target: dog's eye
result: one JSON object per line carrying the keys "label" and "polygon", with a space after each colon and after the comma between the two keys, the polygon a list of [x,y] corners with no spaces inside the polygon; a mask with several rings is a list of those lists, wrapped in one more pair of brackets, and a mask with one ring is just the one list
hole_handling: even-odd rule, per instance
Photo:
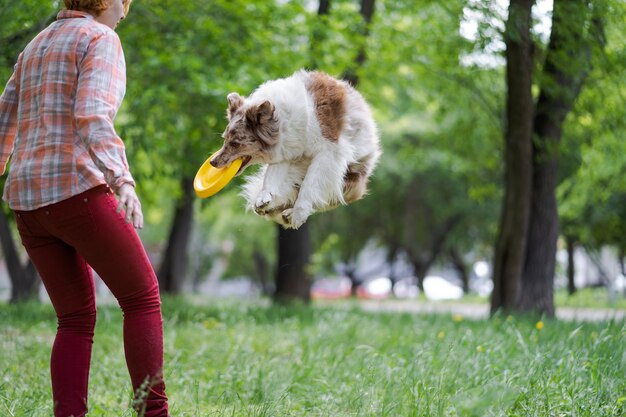
{"label": "dog's eye", "polygon": [[234,148],[238,148],[242,145],[241,144],[240,142],[232,141],[231,140],[230,145],[230,146]]}

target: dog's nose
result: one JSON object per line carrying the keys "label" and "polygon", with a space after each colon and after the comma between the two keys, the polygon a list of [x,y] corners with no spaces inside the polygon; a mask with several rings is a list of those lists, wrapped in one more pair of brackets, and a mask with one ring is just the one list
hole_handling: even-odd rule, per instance
{"label": "dog's nose", "polygon": [[216,158],[212,158],[209,162],[213,167],[218,168],[216,160]]}

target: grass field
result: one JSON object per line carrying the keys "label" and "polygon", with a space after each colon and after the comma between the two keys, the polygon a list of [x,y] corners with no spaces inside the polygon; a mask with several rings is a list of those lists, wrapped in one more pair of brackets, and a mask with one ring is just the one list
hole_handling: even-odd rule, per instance
{"label": "grass field", "polygon": [[[564,307],[569,308],[602,308],[609,309],[613,308],[626,310],[626,296],[620,293],[611,293],[605,288],[599,287],[597,288],[583,288],[576,291],[573,295],[569,295],[565,289],[556,290],[554,300],[556,308]],[[462,299],[454,302],[485,304],[489,304],[490,300],[488,297],[482,297],[474,294],[464,296]]]}
{"label": "grass field", "polygon": [[[243,416],[326,416],[330,417],[369,416],[429,417],[442,416],[626,416],[626,327],[624,322],[586,323],[543,321],[527,318],[499,317],[474,322],[457,316],[372,313],[328,307],[279,307],[248,303],[166,299],[164,303],[166,368],[166,379],[173,417]],[[18,306],[0,305],[0,416],[51,417],[48,359],[55,328],[54,313],[49,305],[33,304]],[[129,409],[131,394],[123,354],[120,311],[113,305],[99,308],[90,384],[90,416],[133,416]]]}

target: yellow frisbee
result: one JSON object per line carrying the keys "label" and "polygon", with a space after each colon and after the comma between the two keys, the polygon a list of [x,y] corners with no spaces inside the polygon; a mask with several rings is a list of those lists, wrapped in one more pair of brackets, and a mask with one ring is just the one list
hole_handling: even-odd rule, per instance
{"label": "yellow frisbee", "polygon": [[197,196],[201,198],[206,198],[215,194],[225,187],[226,185],[237,173],[242,164],[242,159],[238,159],[226,167],[220,168],[216,168],[211,165],[210,160],[218,153],[216,152],[207,159],[199,169],[196,174],[193,185]]}

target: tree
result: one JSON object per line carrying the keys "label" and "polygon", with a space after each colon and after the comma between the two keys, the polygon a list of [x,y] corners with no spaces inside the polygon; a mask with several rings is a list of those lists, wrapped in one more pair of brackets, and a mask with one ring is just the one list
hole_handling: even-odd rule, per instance
{"label": "tree", "polygon": [[33,264],[28,257],[25,262],[21,260],[13,239],[9,222],[9,218],[3,211],[0,214],[0,241],[11,283],[11,291],[10,302],[15,303],[29,300],[38,299],[40,280]]}
{"label": "tree", "polygon": [[[152,199],[152,204],[164,203],[172,207],[173,213],[158,274],[162,292],[180,293],[186,274],[188,244],[197,200],[193,194],[192,181],[198,167],[220,145],[220,133],[225,123],[226,95],[232,91],[247,93],[263,81],[290,67],[294,70],[299,67],[299,37],[303,29],[294,24],[280,24],[293,21],[293,16],[302,10],[297,4],[278,5],[274,2],[226,1],[205,2],[184,1],[147,1],[134,3],[132,24],[119,26],[127,57],[129,85],[122,127],[135,176],[138,180],[141,195]],[[205,205],[219,200],[219,196],[201,203]]]}
{"label": "tree", "polygon": [[[0,18],[0,42],[3,46],[0,56],[0,73],[2,80],[8,80],[19,54],[35,35],[46,27],[55,19],[56,11],[52,4],[41,5],[39,1],[27,0],[22,2],[10,2],[2,7],[2,18]],[[39,293],[40,281],[34,266],[27,256],[25,262],[20,255],[12,233],[14,226],[13,214],[8,210],[0,209],[0,241],[11,284],[10,302],[16,302],[37,299]],[[2,191],[4,188],[5,174],[2,180]]]}
{"label": "tree", "polygon": [[[533,3],[528,1],[511,2],[505,36],[507,48],[507,84],[509,91],[507,106],[506,159],[506,181],[500,235],[497,243],[494,265],[494,289],[491,306],[493,312],[499,309],[536,312],[554,316],[553,283],[555,268],[556,244],[560,233],[556,197],[558,174],[559,146],[565,119],[579,94],[589,70],[592,42],[598,41],[602,26],[597,4],[593,9],[587,1],[558,1],[554,2],[552,30],[539,83],[540,93],[534,108],[531,92],[533,77],[532,51],[534,47],[530,35],[530,11]],[[592,9],[595,15],[590,19]]]}
{"label": "tree", "polygon": [[310,302],[310,293],[311,283],[310,274],[308,270],[311,251],[309,233],[309,229],[306,225],[296,230],[280,228],[278,235],[278,267],[276,273],[276,286],[274,295],[274,299],[279,302],[289,302],[295,300],[306,302]]}
{"label": "tree", "polygon": [[562,180],[557,188],[557,197],[562,230],[567,242],[594,252],[607,245],[617,248],[618,258],[622,259],[626,243],[626,228],[623,221],[626,217],[626,182],[623,174],[626,170],[626,144],[622,138],[626,123],[623,116],[623,109],[626,104],[626,90],[622,81],[626,75],[626,51],[623,47],[626,41],[622,26],[626,12],[626,5],[622,2],[602,2],[603,23],[602,48],[591,48],[592,63],[585,85],[565,126],[560,155],[560,168]]}
{"label": "tree", "polygon": [[[281,302],[296,299],[306,302],[310,301],[311,278],[309,270],[309,265],[311,254],[311,248],[309,228],[309,223],[305,222],[298,230],[288,230],[277,224],[277,245],[278,261],[275,279],[275,287],[274,300]],[[317,22],[314,22],[310,40],[311,69],[317,69],[317,54],[320,44],[326,36],[326,18],[330,12],[331,0],[320,0],[317,15]]]}
{"label": "tree", "polygon": [[[282,300],[289,298],[297,298],[308,302],[310,295],[310,273],[308,269],[311,251],[310,246],[310,240],[309,225],[306,223],[297,230],[287,230],[278,225],[278,267],[276,281],[276,290],[275,299]],[[375,6],[375,0],[361,0],[360,14],[364,22],[364,30],[362,34],[363,39],[367,36]],[[317,65],[316,55],[320,44],[326,36],[326,31],[319,24],[314,26],[314,30],[311,37],[311,66]],[[344,78],[354,86],[358,84],[358,78],[356,71],[365,61],[365,47],[361,43],[354,65],[351,69],[344,72]],[[318,12],[317,16],[321,24],[324,24],[326,18],[330,11],[331,4],[330,0],[319,2]]]}
{"label": "tree", "polygon": [[531,207],[525,262],[521,277],[519,292],[516,302],[516,309],[520,311],[533,311],[553,316],[555,312],[553,298],[554,278],[557,240],[559,236],[559,220],[557,211],[556,190],[558,178],[559,147],[565,118],[571,110],[588,74],[590,65],[592,41],[602,39],[602,23],[597,11],[592,19],[588,18],[590,6],[588,0],[568,1],[556,0],[554,6],[552,28],[548,49],[540,83],[540,92],[534,115],[532,149],[533,153]]}
{"label": "tree", "polygon": [[511,0],[505,33],[506,53],[506,83],[508,87],[506,105],[505,160],[505,195],[502,205],[499,230],[495,250],[493,280],[494,284],[491,301],[492,313],[501,308],[510,309],[514,307],[518,293],[525,256],[527,230],[530,214],[531,182],[532,163],[531,154],[532,119],[533,115],[532,80],[533,61],[532,56],[532,43],[530,32],[532,0]]}
{"label": "tree", "polygon": [[[355,289],[366,277],[363,269],[357,267],[358,254],[371,239],[386,248],[390,263],[398,254],[409,255],[420,284],[433,264],[452,251],[460,255],[454,260],[483,256],[484,248],[492,243],[495,229],[493,210],[499,196],[499,188],[493,183],[499,174],[499,161],[496,156],[501,126],[498,104],[503,94],[499,84],[497,70],[466,66],[458,59],[467,49],[469,43],[458,34],[459,21],[463,13],[463,2],[430,3],[397,2],[381,10],[380,19],[373,19],[367,45],[368,59],[362,65],[359,88],[373,107],[380,129],[384,153],[371,181],[369,195],[360,201],[313,219],[312,235],[317,243],[315,247],[326,246],[328,236],[337,236],[333,249],[340,254],[342,269],[338,272],[351,278]],[[325,262],[325,273],[333,272]]]}

